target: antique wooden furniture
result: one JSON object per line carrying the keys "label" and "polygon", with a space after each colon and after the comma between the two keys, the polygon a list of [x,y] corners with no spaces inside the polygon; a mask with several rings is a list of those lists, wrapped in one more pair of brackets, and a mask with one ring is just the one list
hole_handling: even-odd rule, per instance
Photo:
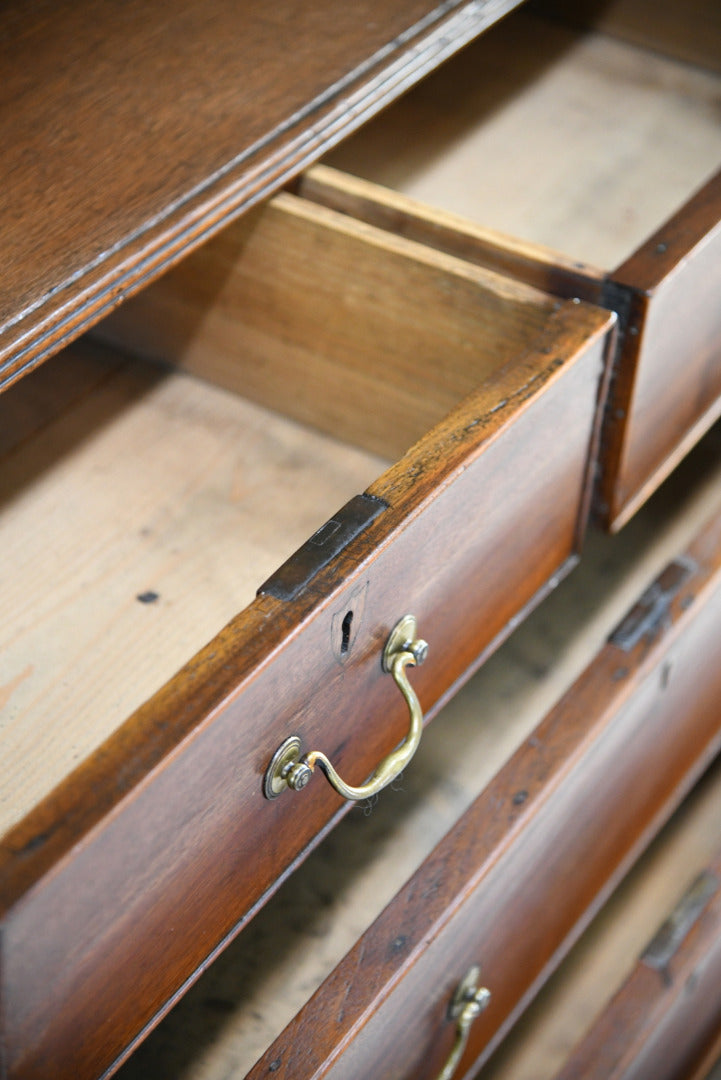
{"label": "antique wooden furniture", "polygon": [[555,975],[519,1025],[518,1036],[499,1051],[483,1074],[485,1080],[542,1080],[573,1077],[610,1078],[668,1075],[708,1079],[719,1054],[717,843],[721,793],[717,764],[692,793]]}
{"label": "antique wooden furniture", "polygon": [[[347,783],[359,786],[407,735],[437,711],[578,560],[599,462],[616,526],[709,424],[717,409],[715,268],[716,189],[713,184],[674,221],[656,278],[601,274],[493,237],[322,168],[248,210],[512,7],[514,3],[390,4],[342,9],[295,3],[252,14],[225,3],[179,5],[171,19],[155,6],[88,3],[42,6],[32,20],[11,5],[2,13],[9,125],[4,181],[7,276],[0,336],[4,543],[2,684],[5,703],[0,860],[2,1067],[7,1077],[97,1076],[112,1070],[349,808],[322,778],[307,782],[315,751],[325,753]],[[627,752],[656,765],[626,843],[600,785],[597,824],[615,851],[579,880],[579,898],[561,906],[553,935],[536,944],[539,974],[658,826],[715,749],[717,719],[706,703],[716,668],[710,659],[677,736]],[[636,388],[670,384],[678,417],[651,429],[671,442],[640,461],[649,398]],[[482,874],[483,853],[465,842],[460,824],[441,847],[460,877]],[[694,327],[686,360],[673,351],[670,383],[667,332],[654,349],[654,325],[682,317]],[[534,979],[497,993],[484,1021],[500,1033]],[[546,850],[528,827],[511,848],[529,873]],[[572,749],[559,747],[558,810],[573,798]],[[412,613],[430,654],[401,634],[396,653],[386,652],[395,625]],[[598,753],[631,736],[599,716]],[[621,496],[618,465],[629,443],[637,476]],[[702,592],[715,564],[693,555],[692,586]],[[661,302],[636,336],[635,312],[655,290]],[[689,169],[696,176],[705,129],[690,134]],[[530,785],[517,813],[520,821],[537,806]],[[559,857],[570,858],[583,833],[574,828]],[[630,776],[620,771],[618,797],[630,798]],[[687,75],[691,83],[719,87],[711,75]],[[683,573],[669,610],[686,598]],[[53,356],[91,325],[94,333]],[[697,622],[678,606],[679,626]]]}

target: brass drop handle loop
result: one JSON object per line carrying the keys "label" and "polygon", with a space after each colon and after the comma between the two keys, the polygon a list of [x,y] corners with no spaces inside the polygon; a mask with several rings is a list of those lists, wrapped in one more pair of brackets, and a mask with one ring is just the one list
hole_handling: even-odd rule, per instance
{"label": "brass drop handle loop", "polygon": [[407,614],[394,627],[385,646],[382,659],[383,669],[392,675],[409,707],[410,725],[406,737],[377,767],[366,782],[358,787],[347,784],[339,775],[327,756],[320,751],[312,751],[300,756],[301,743],[298,736],[290,736],[276,751],[266,771],[264,779],[264,792],[267,798],[275,798],[288,788],[299,790],[306,786],[317,764],[335,789],[345,799],[356,801],[367,799],[384,789],[403,771],[414,755],[420,742],[423,726],[423,714],[418,698],[407,677],[406,667],[419,665],[426,659],[428,644],[416,636],[416,618]]}
{"label": "brass drop handle loop", "polygon": [[484,1010],[490,1001],[491,993],[487,988],[477,986],[481,970],[476,966],[472,966],[456,990],[448,1010],[449,1019],[456,1019],[456,1037],[449,1057],[437,1080],[450,1080],[455,1072],[465,1049],[472,1023]]}

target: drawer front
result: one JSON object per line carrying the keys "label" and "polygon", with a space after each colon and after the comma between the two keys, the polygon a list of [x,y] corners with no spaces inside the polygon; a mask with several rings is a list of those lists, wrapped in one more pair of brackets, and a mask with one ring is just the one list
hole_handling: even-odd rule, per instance
{"label": "drawer front", "polygon": [[721,413],[721,173],[717,174],[690,202],[623,265],[605,285],[605,303],[623,313],[620,348],[616,362],[604,438],[607,458],[602,486],[603,511],[613,528],[621,527]]}
{"label": "drawer front", "polygon": [[481,966],[481,981],[492,993],[486,1009],[473,1023],[458,1076],[486,1057],[604,900],[721,746],[718,708],[719,681],[716,644],[721,616],[721,519],[717,518],[701,533],[684,555],[666,568],[583,675],[522,746],[251,1072],[252,1080],[271,1073],[284,1077],[437,1077],[455,1039],[455,1027],[446,1014],[455,989],[472,963]]}
{"label": "drawer front", "polygon": [[[349,783],[359,783],[403,737],[409,725],[407,705],[379,662],[388,633],[400,616],[412,611],[431,646],[429,660],[410,675],[428,717],[574,561],[583,529],[600,381],[611,319],[581,304],[549,305],[544,297],[544,327],[523,355],[503,364],[368,491],[377,515],[322,565],[290,564],[300,583],[292,600],[265,592],[4,840],[2,851],[2,955],[3,1037],[8,1077],[94,1077],[111,1065],[248,919],[286,873],[344,810],[343,802],[321,778],[270,803],[263,795],[263,777],[273,753],[288,735],[299,734],[304,748],[325,751]],[[344,513],[316,535],[316,544],[346,522]]]}

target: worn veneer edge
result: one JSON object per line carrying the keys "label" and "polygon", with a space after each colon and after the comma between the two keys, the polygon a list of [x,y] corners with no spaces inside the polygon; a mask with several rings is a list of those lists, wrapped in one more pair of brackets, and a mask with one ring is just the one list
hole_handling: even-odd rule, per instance
{"label": "worn veneer edge", "polygon": [[[223,176],[212,176],[204,187],[169,208],[159,223],[156,218],[135,231],[120,247],[104,254],[96,265],[60,284],[28,313],[0,327],[0,392],[92,326],[127,297],[135,293],[254,204],[268,196],[363,123],[518,4],[521,0],[445,0],[425,20],[414,26],[379,55],[373,57],[308,105],[301,116],[296,114],[223,170]],[[312,126],[307,120],[316,113]]]}
{"label": "worn veneer edge", "polygon": [[[487,380],[482,389],[470,395],[368,490],[368,494],[386,500],[390,507],[318,575],[291,605],[262,595],[244,610],[50,794],[0,842],[0,913],[9,911],[29,889],[66,858],[143,786],[152,781],[152,774],[202,731],[278,654],[284,644],[302,633],[304,623],[331,603],[350,578],[363,574],[370,556],[387,546],[447,485],[509,428],[542,390],[561,377],[572,360],[606,335],[614,317],[590,306],[567,303],[550,317],[546,345],[542,336],[536,353],[507,363]],[[118,761],[127,766],[119,778]]]}
{"label": "worn veneer edge", "polygon": [[[356,1034],[368,1021],[372,1013],[385,1001],[451,920],[466,897],[470,896],[512,845],[513,839],[523,831],[529,815],[537,813],[557,792],[568,775],[576,769],[593,740],[623,708],[638,687],[656,672],[665,655],[714,595],[721,591],[718,568],[703,558],[706,546],[721,547],[721,514],[707,522],[685,553],[695,568],[669,600],[661,618],[626,653],[609,641],[540,724],[545,726],[589,686],[592,699],[593,684],[619,665],[619,655],[633,674],[616,683],[614,695],[594,718],[592,726],[535,797],[512,809],[503,838],[485,856],[459,891],[457,883],[447,881],[424,898],[423,927],[415,933],[417,943],[390,977],[369,969],[363,985],[369,1005],[350,1021],[350,1030]],[[706,745],[670,796],[666,799],[617,864],[602,887],[474,1061],[474,1070],[481,1068],[541,988],[721,748],[721,730]],[[416,881],[442,850],[457,848],[456,838],[468,834],[482,804],[492,805],[494,788],[503,782],[503,769],[479,799],[469,808],[365,933],[384,938],[381,928],[386,921],[391,929],[395,911],[411,905],[418,890]],[[353,969],[353,955],[364,946],[362,937],[249,1074],[253,1078],[273,1054],[281,1054],[282,1046],[294,1045],[294,1033],[312,1027],[315,1009],[320,1017],[327,1012],[326,987],[344,975],[346,963]],[[346,1040],[342,1040],[312,1075],[322,1077],[346,1049]],[[484,831],[476,827],[472,834],[480,838]]]}

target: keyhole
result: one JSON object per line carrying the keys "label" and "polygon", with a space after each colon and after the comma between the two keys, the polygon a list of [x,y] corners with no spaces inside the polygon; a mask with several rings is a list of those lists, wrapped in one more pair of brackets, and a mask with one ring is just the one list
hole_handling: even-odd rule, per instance
{"label": "keyhole", "polygon": [[349,650],[350,642],[351,628],[353,617],[353,611],[349,610],[345,615],[342,622],[342,638],[340,651],[342,655],[346,654]]}

